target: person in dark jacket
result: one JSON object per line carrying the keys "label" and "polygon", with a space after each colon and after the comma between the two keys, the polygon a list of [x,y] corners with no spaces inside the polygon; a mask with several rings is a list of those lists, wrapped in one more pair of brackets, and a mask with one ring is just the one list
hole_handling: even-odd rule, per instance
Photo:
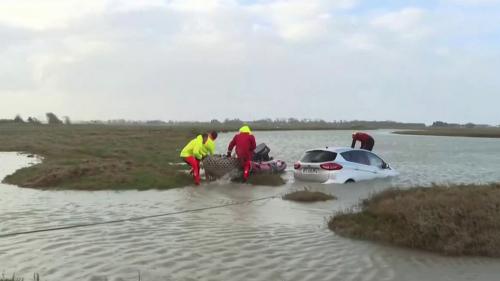
{"label": "person in dark jacket", "polygon": [[352,134],[352,143],[351,148],[354,148],[357,141],[360,141],[361,145],[360,149],[366,149],[364,150],[372,151],[373,148],[375,143],[374,139],[369,134],[361,132],[356,132]]}
{"label": "person in dark jacket", "polygon": [[251,163],[256,145],[255,137],[252,134],[249,126],[244,126],[239,129],[239,134],[235,135],[228,147],[227,156],[231,157],[232,152],[235,147],[237,157],[240,161],[240,164],[243,170],[243,180],[247,182],[251,167]]}

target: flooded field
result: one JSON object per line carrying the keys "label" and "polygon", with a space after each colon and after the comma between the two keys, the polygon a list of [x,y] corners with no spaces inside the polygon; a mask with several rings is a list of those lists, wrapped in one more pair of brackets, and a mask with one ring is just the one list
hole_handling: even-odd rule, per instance
{"label": "flooded field", "polygon": [[[0,184],[0,272],[14,273],[29,278],[35,271],[45,280],[138,280],[138,271],[144,280],[498,280],[500,259],[447,257],[339,237],[327,228],[325,220],[337,210],[348,208],[372,193],[393,186],[428,185],[432,183],[471,183],[500,181],[500,140],[419,136],[394,135],[387,131],[372,132],[376,140],[375,151],[401,173],[398,178],[348,185],[326,185],[295,182],[290,171],[286,174],[287,184],[280,187],[251,186],[220,181],[196,187],[189,187],[164,191],[42,191]],[[288,162],[290,168],[306,149],[325,146],[345,146],[350,144],[350,131],[294,131],[290,132],[255,132],[257,142],[267,142],[274,157]],[[5,237],[1,234],[62,226],[108,221],[196,209],[280,195],[306,186],[314,190],[334,194],[338,200],[309,204],[295,203],[275,198],[221,208],[178,214],[135,221]],[[0,178],[30,163],[34,159],[12,153],[0,153]],[[232,135],[222,133],[217,143],[217,151],[223,154]]]}

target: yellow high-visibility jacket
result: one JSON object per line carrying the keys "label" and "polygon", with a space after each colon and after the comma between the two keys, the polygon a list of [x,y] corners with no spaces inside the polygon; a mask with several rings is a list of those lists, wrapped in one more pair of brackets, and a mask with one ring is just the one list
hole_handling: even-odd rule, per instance
{"label": "yellow high-visibility jacket", "polygon": [[197,159],[201,160],[204,157],[208,155],[213,155],[215,152],[215,144],[213,140],[209,137],[205,143],[204,145],[203,143],[203,139],[202,135],[198,135],[195,139],[191,140],[182,150],[180,156],[181,157],[183,158],[193,156]]}
{"label": "yellow high-visibility jacket", "polygon": [[210,155],[216,154],[215,153],[215,143],[209,136],[206,142],[203,147],[203,156]]}

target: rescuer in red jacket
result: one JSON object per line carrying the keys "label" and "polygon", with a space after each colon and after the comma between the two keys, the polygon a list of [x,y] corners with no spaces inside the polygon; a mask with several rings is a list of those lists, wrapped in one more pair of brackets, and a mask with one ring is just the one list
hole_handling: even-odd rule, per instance
{"label": "rescuer in red jacket", "polygon": [[357,141],[360,141],[361,143],[361,147],[359,148],[364,149],[370,151],[372,151],[373,148],[375,143],[374,139],[369,134],[361,132],[356,132],[352,134],[352,143],[351,148],[354,148]]}
{"label": "rescuer in red jacket", "polygon": [[253,136],[249,127],[248,126],[244,126],[239,129],[239,134],[235,135],[228,147],[227,156],[231,158],[231,154],[234,147],[236,147],[236,153],[237,157],[240,161],[240,164],[243,170],[243,180],[246,181],[248,179],[251,167],[251,162],[256,145],[255,137]]}

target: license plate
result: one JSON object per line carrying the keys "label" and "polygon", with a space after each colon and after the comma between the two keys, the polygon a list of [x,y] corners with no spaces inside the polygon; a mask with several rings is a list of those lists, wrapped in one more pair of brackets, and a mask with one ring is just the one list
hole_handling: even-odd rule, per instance
{"label": "license plate", "polygon": [[319,170],[317,169],[305,168],[304,170],[303,168],[303,173],[306,174],[318,174]]}

